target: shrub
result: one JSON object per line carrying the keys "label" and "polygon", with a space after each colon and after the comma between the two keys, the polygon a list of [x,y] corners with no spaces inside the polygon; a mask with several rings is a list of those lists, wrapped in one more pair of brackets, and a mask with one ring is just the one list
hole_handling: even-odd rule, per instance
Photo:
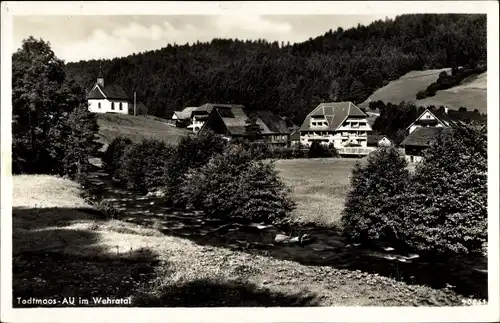
{"label": "shrub", "polygon": [[423,99],[428,96],[427,95],[427,94],[425,90],[421,90],[423,91],[419,91],[416,96],[416,99],[419,100]]}
{"label": "shrub", "polygon": [[127,137],[119,136],[111,141],[103,155],[103,162],[106,167],[112,172],[117,168],[124,153],[126,148],[132,144],[132,140]]}
{"label": "shrub", "polygon": [[333,146],[334,145],[330,144],[327,146],[315,141],[311,145],[309,149],[308,156],[310,158],[319,158],[332,157],[336,157],[338,154],[336,150]]}
{"label": "shrub", "polygon": [[139,143],[130,145],[126,148],[116,172],[119,180],[129,189],[135,190],[145,194],[150,189],[162,186],[165,173],[169,162],[173,154],[173,148],[169,146],[163,141],[154,139],[144,139]]}
{"label": "shrub", "polygon": [[417,249],[457,253],[480,252],[483,244],[487,239],[487,137],[486,128],[478,129],[466,127],[450,131],[443,131],[426,151],[423,162],[419,164],[412,180],[413,191],[411,197],[405,205],[407,243]]}
{"label": "shrub", "polygon": [[184,201],[190,207],[203,210],[208,216],[230,220],[245,221],[255,221],[269,223],[278,223],[286,220],[287,214],[292,210],[294,205],[290,198],[290,191],[282,182],[273,164],[254,160],[250,152],[241,145],[231,145],[224,153],[213,156],[206,165],[197,170],[192,170],[185,178],[181,190]]}
{"label": "shrub", "polygon": [[103,200],[105,201],[100,201],[96,203],[95,202],[95,206],[101,215],[106,219],[119,219],[121,214],[120,210],[117,209],[111,202],[107,201]]}
{"label": "shrub", "polygon": [[352,172],[350,192],[348,192],[341,221],[345,234],[351,239],[363,241],[380,239],[393,242],[400,238],[401,226],[401,215],[400,204],[407,186],[409,174],[406,168],[407,164],[396,149],[392,147],[381,148],[369,155],[366,165],[357,164]]}
{"label": "shrub", "polygon": [[220,136],[208,131],[200,133],[196,136],[190,136],[182,138],[175,148],[168,164],[162,180],[167,199],[166,202],[181,205],[182,198],[178,196],[179,188],[184,176],[190,169],[199,167],[206,164],[213,155],[223,152],[228,143]]}

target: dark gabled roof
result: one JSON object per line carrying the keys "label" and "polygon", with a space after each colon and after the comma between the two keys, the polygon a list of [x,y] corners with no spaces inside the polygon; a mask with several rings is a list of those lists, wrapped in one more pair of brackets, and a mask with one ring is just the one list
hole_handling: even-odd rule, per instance
{"label": "dark gabled roof", "polygon": [[90,92],[87,97],[87,99],[106,99],[129,100],[129,98],[123,90],[122,88],[117,85],[109,85],[101,86],[97,83]]}
{"label": "dark gabled roof", "polygon": [[244,106],[243,105],[231,104],[225,104],[211,103],[207,103],[203,105],[194,109],[193,112],[205,112],[208,114],[210,114],[214,107],[225,108],[239,107],[244,108]]}
{"label": "dark gabled roof", "polygon": [[414,124],[418,121],[419,124],[423,124],[427,123],[430,124],[434,122],[433,120],[427,120],[423,119],[419,120],[427,111],[434,115],[437,119],[437,122],[442,124],[443,126],[452,128],[459,127],[468,122],[484,124],[487,122],[486,116],[480,114],[472,111],[465,111],[449,110],[447,114],[445,111],[434,109],[425,109],[419,117],[409,126],[406,128],[408,129]]}
{"label": "dark gabled roof", "polygon": [[452,131],[452,128],[436,127],[418,127],[405,138],[401,144],[401,146],[413,146],[428,147],[432,141],[436,138],[438,134],[444,131]]}
{"label": "dark gabled roof", "polygon": [[316,116],[324,116],[328,122],[328,126],[322,130],[332,131],[336,130],[343,122],[348,116],[353,117],[366,117],[366,114],[361,111],[358,107],[351,102],[335,102],[331,103],[323,103],[319,104],[316,108],[307,115],[300,129],[301,131],[318,130],[317,128],[313,129],[310,128],[310,121],[311,117]]}
{"label": "dark gabled roof", "polygon": [[281,118],[270,111],[266,110],[250,110],[241,105],[214,105],[212,113],[217,113],[224,124],[229,134],[234,136],[245,135],[246,131],[245,125],[249,116],[252,112],[256,114],[257,119],[257,123],[261,128],[261,134],[265,135],[274,134],[288,134],[288,128],[286,122]]}

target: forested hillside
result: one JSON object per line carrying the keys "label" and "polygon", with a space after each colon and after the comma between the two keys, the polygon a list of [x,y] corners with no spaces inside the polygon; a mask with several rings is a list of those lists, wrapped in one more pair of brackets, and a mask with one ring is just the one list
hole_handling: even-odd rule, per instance
{"label": "forested hillside", "polygon": [[[102,61],[102,69],[107,82],[121,85],[130,96],[136,91],[139,99],[149,107],[150,113],[159,117],[170,117],[174,110],[209,102],[242,104],[250,108],[267,108],[281,115],[291,117],[299,124],[310,110],[320,102],[336,100],[348,100],[358,103],[363,102],[373,91],[412,70],[435,69],[468,64],[472,65],[485,64],[487,51],[486,34],[486,15],[446,14],[399,15],[394,20],[376,21],[369,25],[344,30],[340,27],[335,31],[330,30],[323,35],[299,44],[281,44],[277,42],[255,41],[246,41],[231,39],[215,39],[208,43],[168,46],[158,50]],[[67,74],[88,89],[94,83],[101,61],[94,60],[66,64]]]}

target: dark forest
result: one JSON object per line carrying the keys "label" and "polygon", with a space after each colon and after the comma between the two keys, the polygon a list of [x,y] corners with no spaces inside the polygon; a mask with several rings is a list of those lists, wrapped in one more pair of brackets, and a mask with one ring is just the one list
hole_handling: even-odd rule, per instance
{"label": "dark forest", "polygon": [[101,64],[106,82],[120,85],[130,97],[137,91],[137,98],[148,106],[150,114],[160,117],[169,118],[175,110],[181,110],[187,106],[198,106],[207,102],[243,104],[251,109],[267,109],[300,123],[308,112],[320,102],[341,101],[363,102],[372,92],[412,70],[464,66],[485,66],[487,49],[486,34],[486,15],[450,14],[412,14],[374,22],[367,26],[359,25],[355,28],[330,30],[323,35],[301,43],[291,44],[261,40],[214,39],[210,42],[179,45],[169,45],[160,49],[109,60],[92,60],[66,64],[66,75],[88,90],[94,83]]}

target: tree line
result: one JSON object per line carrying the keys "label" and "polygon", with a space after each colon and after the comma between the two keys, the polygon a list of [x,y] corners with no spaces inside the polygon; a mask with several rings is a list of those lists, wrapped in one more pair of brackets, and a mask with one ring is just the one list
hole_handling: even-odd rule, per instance
{"label": "tree line", "polygon": [[101,65],[106,82],[120,85],[131,98],[136,91],[138,98],[148,106],[150,114],[165,118],[170,117],[175,110],[180,110],[187,106],[198,106],[207,102],[222,103],[240,103],[251,109],[268,109],[282,116],[288,117],[300,124],[313,107],[322,102],[341,101],[363,102],[373,91],[410,71],[453,66],[485,66],[487,49],[486,40],[486,15],[456,14],[412,14],[399,16],[394,19],[378,20],[366,26],[359,25],[355,28],[331,30],[322,35],[300,43],[286,45],[262,40],[214,39],[210,42],[200,42],[182,45],[169,45],[160,49],[113,59],[83,61],[65,64],[66,75],[88,90],[94,83]]}
{"label": "tree line", "polygon": [[12,55],[12,173],[19,173],[68,175],[79,180],[90,168],[89,158],[96,155],[101,146],[97,141],[98,126],[95,115],[88,111],[87,103],[83,89],[73,81],[67,78],[64,68],[64,62],[57,57],[47,42],[30,37],[23,41],[22,47]]}

